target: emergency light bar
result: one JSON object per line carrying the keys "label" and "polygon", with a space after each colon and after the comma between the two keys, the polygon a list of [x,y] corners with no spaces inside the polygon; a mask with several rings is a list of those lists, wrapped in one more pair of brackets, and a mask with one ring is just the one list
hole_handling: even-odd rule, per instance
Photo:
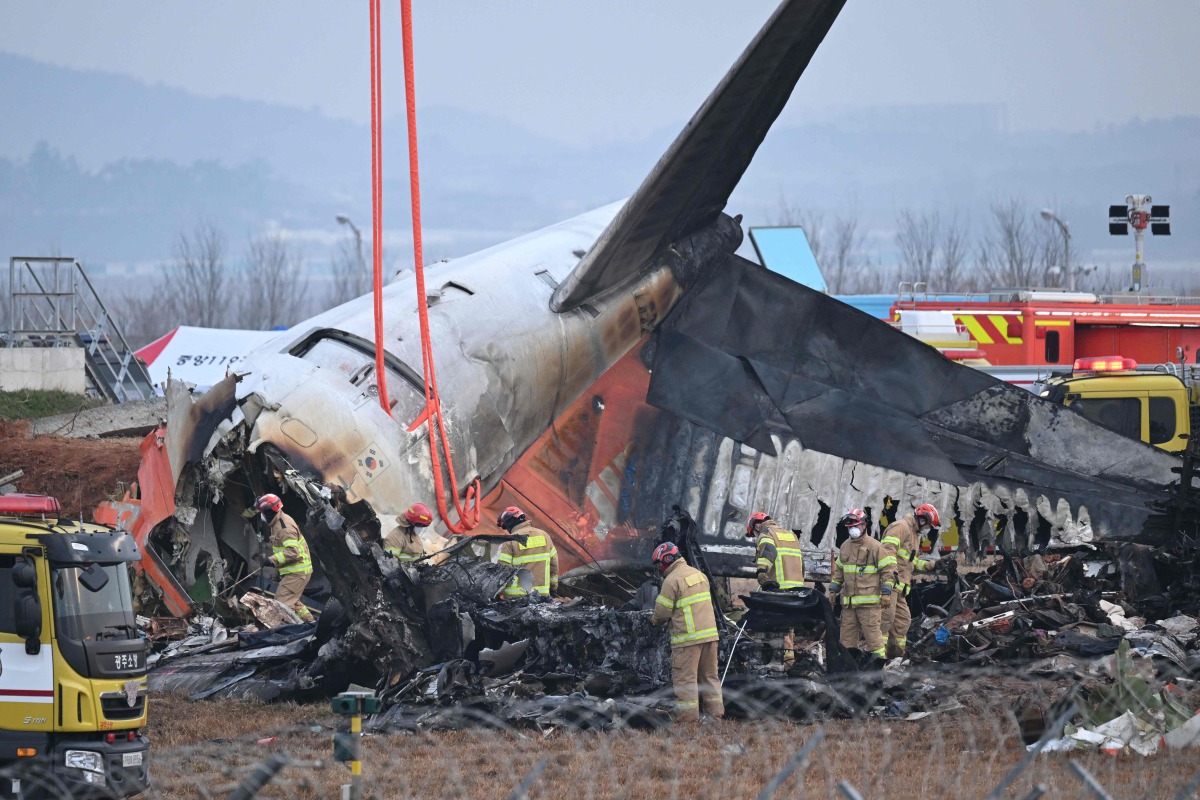
{"label": "emergency light bar", "polygon": [[1138,365],[1135,359],[1116,356],[1092,357],[1075,359],[1072,370],[1081,372],[1085,371],[1096,372],[1129,371],[1137,369]]}
{"label": "emergency light bar", "polygon": [[58,500],[52,496],[18,493],[0,496],[0,516],[61,516],[61,506]]}

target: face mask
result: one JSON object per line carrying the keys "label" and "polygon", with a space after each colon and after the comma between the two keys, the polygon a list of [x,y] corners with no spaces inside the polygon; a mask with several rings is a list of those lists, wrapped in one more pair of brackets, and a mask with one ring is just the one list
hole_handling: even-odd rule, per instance
{"label": "face mask", "polygon": [[863,531],[862,528],[856,527],[848,528],[848,532],[851,538],[856,539],[862,536]]}
{"label": "face mask", "polygon": [[260,518],[264,523],[268,523],[269,521],[266,516],[265,513],[260,513]]}
{"label": "face mask", "polygon": [[931,530],[931,525],[926,524],[919,526],[919,533],[923,535],[927,535]]}

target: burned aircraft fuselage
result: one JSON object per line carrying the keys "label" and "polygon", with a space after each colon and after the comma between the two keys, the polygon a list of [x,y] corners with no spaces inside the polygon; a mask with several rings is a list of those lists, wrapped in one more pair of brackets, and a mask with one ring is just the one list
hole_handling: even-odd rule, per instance
{"label": "burned aircraft fuselage", "polygon": [[[570,312],[550,311],[549,295],[579,259],[573,252],[588,248],[617,208],[612,206],[428,271],[431,332],[446,425],[460,487],[479,476],[487,491],[563,410],[669,313],[689,280],[704,270],[710,260],[723,258],[740,244],[740,228],[724,215],[624,285]],[[252,454],[270,443],[294,465],[327,484],[343,487],[350,502],[368,501],[380,519],[391,518],[416,501],[437,507],[426,422],[410,429],[425,405],[414,281],[410,274],[385,288],[385,344],[392,415],[381,409],[372,340],[374,323],[369,298],[360,298],[294,327],[247,357],[236,391],[236,410],[224,427],[222,450]]]}

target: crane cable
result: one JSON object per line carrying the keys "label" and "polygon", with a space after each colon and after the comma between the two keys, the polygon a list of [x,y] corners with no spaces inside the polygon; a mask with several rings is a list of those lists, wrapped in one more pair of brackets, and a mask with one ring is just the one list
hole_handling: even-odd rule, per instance
{"label": "crane cable", "polygon": [[391,417],[391,405],[387,390],[383,340],[382,271],[382,156],[380,116],[381,111],[380,28],[380,15],[379,0],[370,0],[370,34],[371,104],[372,168],[372,226],[373,292],[374,327],[376,348],[376,380],[381,407]]}
{"label": "crane cable", "polygon": [[[428,427],[431,461],[438,510],[449,531],[458,534],[467,533],[478,525],[480,514],[481,481],[477,476],[468,487],[461,502],[449,441],[445,429],[437,383],[429,321],[422,248],[412,29],[411,0],[400,0],[402,26],[411,204],[417,301],[421,340],[425,397],[425,409],[408,428],[409,433],[425,422]],[[375,233],[373,252],[376,365],[381,405],[390,416],[392,412],[384,380],[384,369],[382,287],[382,232],[381,107],[380,0],[371,0],[371,27],[373,198]],[[458,521],[450,519],[440,452],[444,453],[450,488]]]}

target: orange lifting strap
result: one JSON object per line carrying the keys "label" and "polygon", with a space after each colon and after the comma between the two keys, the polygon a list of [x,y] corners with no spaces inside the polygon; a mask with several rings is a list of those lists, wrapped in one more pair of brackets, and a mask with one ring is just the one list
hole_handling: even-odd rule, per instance
{"label": "orange lifting strap", "polygon": [[[481,491],[480,479],[476,478],[467,489],[464,502],[460,502],[452,456],[442,417],[430,334],[422,249],[414,68],[413,61],[411,0],[401,0],[404,64],[414,256],[426,402],[425,409],[407,429],[413,431],[424,421],[428,424],[430,448],[438,511],[450,532],[462,534],[468,532],[478,525],[480,514],[479,502]],[[391,407],[386,388],[385,377],[382,290],[382,213],[380,0],[371,0],[372,141],[373,267],[374,314],[376,347],[376,371],[382,408],[390,415]],[[440,453],[444,453],[451,492],[459,522],[450,520]]]}

